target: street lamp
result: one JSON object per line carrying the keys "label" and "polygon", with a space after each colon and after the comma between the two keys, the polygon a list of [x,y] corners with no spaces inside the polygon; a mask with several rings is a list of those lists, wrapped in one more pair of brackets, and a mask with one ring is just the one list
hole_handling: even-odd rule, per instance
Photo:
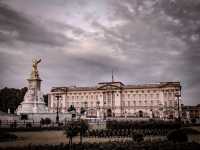
{"label": "street lamp", "polygon": [[178,107],[178,118],[179,122],[181,118],[180,116],[180,112],[179,103],[179,99],[181,96],[178,92],[177,94],[176,92],[175,97],[177,97]]}
{"label": "street lamp", "polygon": [[59,99],[62,97],[60,95],[56,95],[57,103],[57,110],[56,114],[57,112],[56,117],[56,123],[59,123]]}

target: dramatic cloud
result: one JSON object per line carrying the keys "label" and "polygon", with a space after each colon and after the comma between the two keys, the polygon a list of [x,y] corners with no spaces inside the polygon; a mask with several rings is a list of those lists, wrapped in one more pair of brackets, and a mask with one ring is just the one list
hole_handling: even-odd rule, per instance
{"label": "dramatic cloud", "polygon": [[35,57],[42,58],[42,62],[39,67],[40,71],[40,75],[43,80],[43,89],[47,92],[54,86],[66,86],[75,84],[79,86],[90,86],[94,85],[98,82],[111,80],[111,70],[114,69],[116,80],[120,80],[126,84],[135,84],[150,83],[166,81],[181,81],[183,88],[183,103],[193,105],[199,103],[200,75],[200,0],[113,0],[43,0],[0,0],[0,66],[1,70],[0,74],[1,78],[0,86],[17,87],[21,87],[26,86],[25,78],[28,78],[31,68],[31,59]]}

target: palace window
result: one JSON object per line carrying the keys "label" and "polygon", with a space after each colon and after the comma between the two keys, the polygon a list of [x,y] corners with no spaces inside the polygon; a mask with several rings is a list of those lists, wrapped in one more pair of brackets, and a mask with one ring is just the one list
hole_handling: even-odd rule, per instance
{"label": "palace window", "polygon": [[84,106],[84,102],[81,102],[81,106],[83,107]]}
{"label": "palace window", "polygon": [[176,107],[178,106],[176,100],[174,103],[175,108]]}
{"label": "palace window", "polygon": [[144,102],[146,106],[147,102],[147,101],[145,100]]}
{"label": "palace window", "polygon": [[160,101],[158,99],[157,102],[158,106],[160,103]]}
{"label": "palace window", "polygon": [[133,94],[133,98],[135,101],[135,94]]}
{"label": "palace window", "polygon": [[156,94],[156,98],[159,99],[159,94]]}
{"label": "palace window", "polygon": [[141,100],[141,94],[139,94],[139,100]]}
{"label": "palace window", "polygon": [[153,94],[150,94],[151,101],[153,98]]}
{"label": "palace window", "polygon": [[147,100],[147,94],[145,94],[145,98],[143,99]]}

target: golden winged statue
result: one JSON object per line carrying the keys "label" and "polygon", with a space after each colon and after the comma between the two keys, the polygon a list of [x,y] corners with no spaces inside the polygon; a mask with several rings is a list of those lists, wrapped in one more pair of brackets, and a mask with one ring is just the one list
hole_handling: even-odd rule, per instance
{"label": "golden winged statue", "polygon": [[31,76],[34,77],[38,77],[39,76],[37,67],[38,65],[41,61],[41,59],[37,60],[38,59],[33,59],[32,62],[32,71]]}

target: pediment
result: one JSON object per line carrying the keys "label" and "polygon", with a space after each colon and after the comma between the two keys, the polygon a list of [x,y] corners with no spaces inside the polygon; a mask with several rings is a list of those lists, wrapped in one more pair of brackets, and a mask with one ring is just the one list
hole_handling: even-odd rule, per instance
{"label": "pediment", "polygon": [[103,85],[99,87],[98,86],[98,90],[118,90],[122,88],[122,87],[110,84],[108,85]]}

